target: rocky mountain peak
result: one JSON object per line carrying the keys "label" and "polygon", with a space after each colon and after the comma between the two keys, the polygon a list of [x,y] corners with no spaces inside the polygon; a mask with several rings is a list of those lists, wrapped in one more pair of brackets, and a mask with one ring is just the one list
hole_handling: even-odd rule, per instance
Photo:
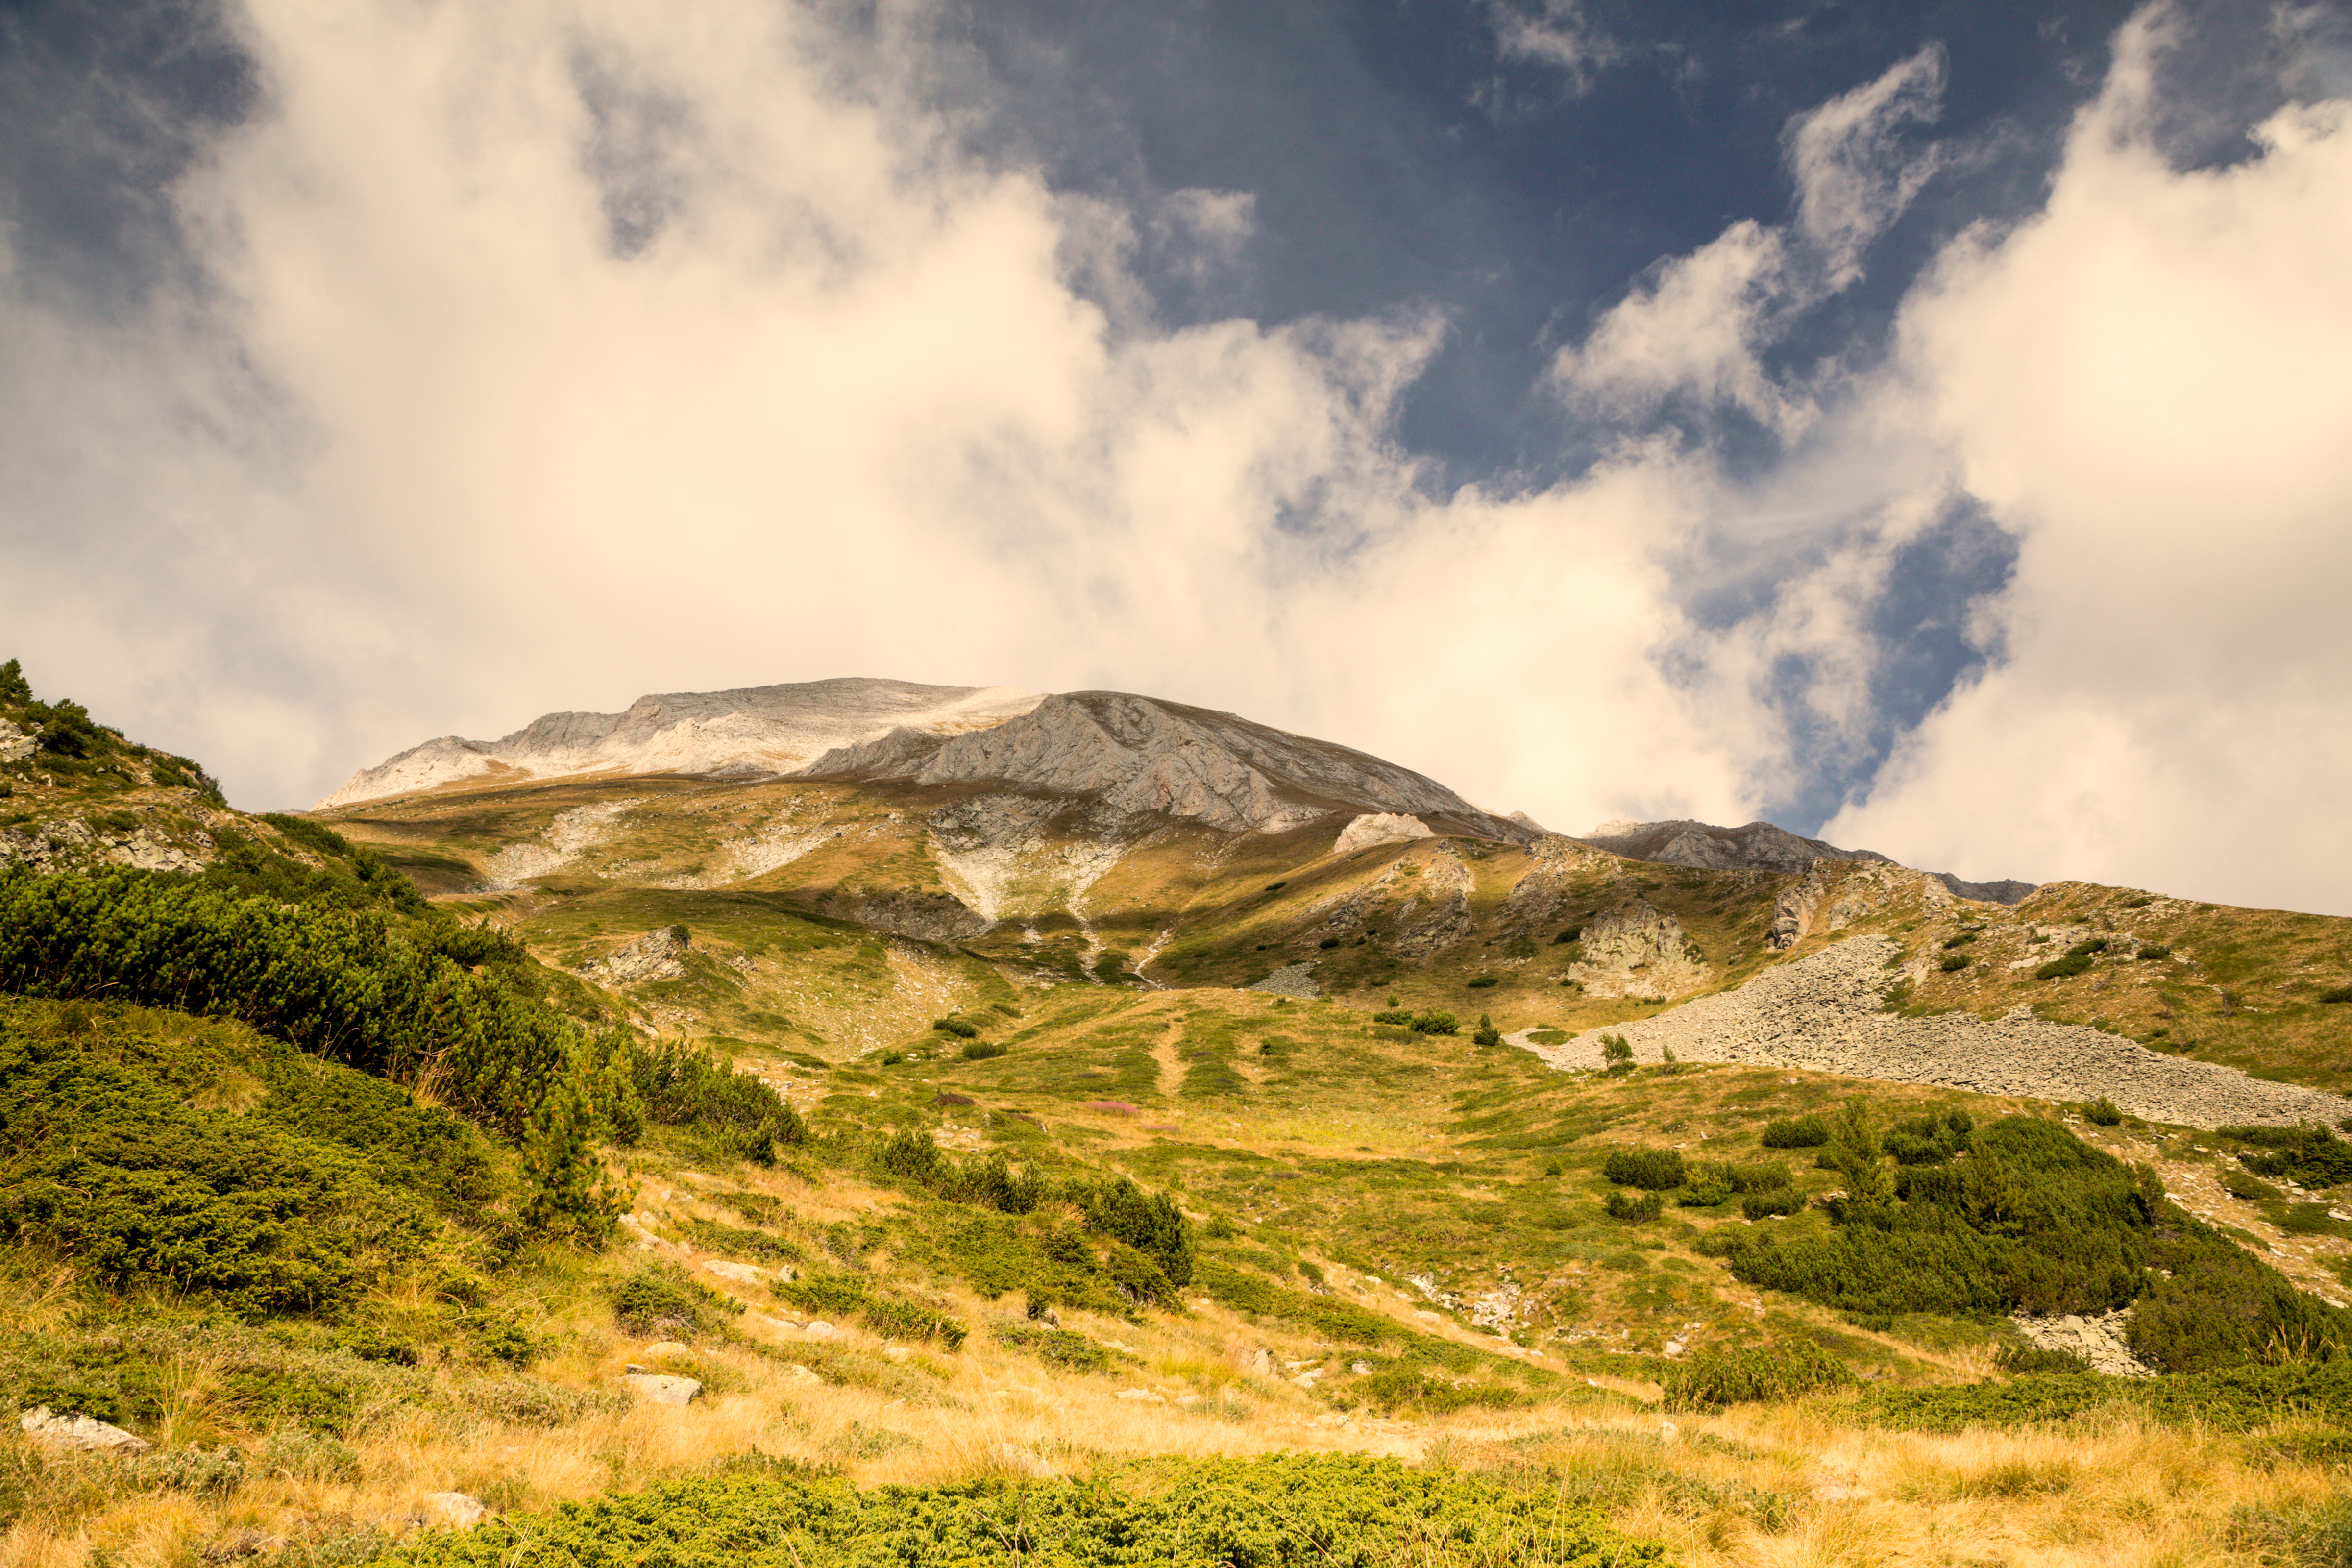
{"label": "rocky mountain peak", "polygon": [[1349,748],[1283,731],[1234,715],[1129,693],[1084,691],[1047,697],[1028,712],[988,730],[941,737],[904,731],[827,754],[801,771],[806,777],[904,780],[921,784],[986,783],[1096,800],[1117,812],[1179,816],[1231,831],[1275,831],[1331,813],[1389,814],[1434,818],[1441,828],[1509,840],[1532,837],[1528,828],[1482,811],[1433,779]]}
{"label": "rocky mountain peak", "polygon": [[318,804],[320,810],[472,780],[486,782],[605,773],[780,773],[791,772],[830,750],[879,738],[898,730],[932,738],[996,724],[1034,708],[1041,698],[1018,688],[938,686],[870,678],[845,678],[698,693],[667,693],[642,696],[622,713],[554,712],[492,742],[446,736],[424,742],[358,773]]}

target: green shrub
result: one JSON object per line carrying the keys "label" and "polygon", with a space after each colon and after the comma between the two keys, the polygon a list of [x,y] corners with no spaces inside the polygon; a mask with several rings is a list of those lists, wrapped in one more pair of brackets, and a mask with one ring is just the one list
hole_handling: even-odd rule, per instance
{"label": "green shrub", "polygon": [[1359,1456],[1280,1455],[1244,1459],[1170,1458],[1102,1464],[1083,1479],[984,1480],[858,1491],[845,1480],[782,1472],[717,1475],[562,1507],[550,1514],[493,1517],[469,1531],[419,1532],[401,1547],[411,1568],[499,1568],[561,1563],[570,1568],[627,1568],[642,1563],[741,1564],[743,1568],[856,1568],[856,1564],[1114,1563],[1249,1564],[1275,1568],[1411,1560],[1435,1568],[1509,1563],[1585,1563],[1636,1568],[1667,1562],[1665,1549],[1617,1535],[1593,1510],[1565,1506],[1550,1486],[1518,1492],[1476,1476]]}
{"label": "green shrub", "polygon": [[2152,962],[2166,960],[2171,956],[2171,950],[2168,945],[2151,942],[2144,942],[2139,945],[2136,956],[2137,960]]}
{"label": "green shrub", "polygon": [[1769,1346],[1744,1349],[1704,1349],[1668,1367],[1662,1380],[1665,1408],[1683,1411],[1716,1409],[1738,1403],[1790,1400],[1812,1394],[1852,1386],[1855,1380],[1844,1365],[1811,1341],[1794,1340]]}
{"label": "green shrub", "polygon": [[2268,1154],[2240,1154],[2240,1161],[2250,1172],[2275,1179],[2290,1179],[2306,1187],[2324,1188],[2352,1181],[2352,1146],[2318,1123],[2304,1123],[2294,1127],[2236,1126],[2218,1129],[2219,1134],[2271,1150]]}
{"label": "green shrub", "polygon": [[2320,994],[2318,1001],[2323,1004],[2332,1005],[2352,1003],[2352,985],[2343,985],[2326,989]]}
{"label": "green shrub", "polygon": [[1492,988],[1499,984],[1499,977],[1489,975],[1482,975],[1470,979],[1467,983],[1467,988],[1471,989]]}
{"label": "green shrub", "polygon": [[1778,1149],[1813,1148],[1824,1145],[1830,1141],[1830,1131],[1826,1121],[1818,1114],[1791,1119],[1780,1119],[1768,1121],[1761,1134],[1763,1147]]}
{"label": "green shrub", "polygon": [[931,1308],[894,1297],[877,1297],[863,1307],[860,1315],[866,1327],[887,1338],[903,1340],[935,1340],[950,1351],[960,1350],[969,1331],[956,1320]]}
{"label": "green shrub", "polygon": [[617,1323],[632,1333],[684,1332],[712,1333],[724,1329],[731,1318],[744,1312],[743,1306],[689,1276],[674,1263],[643,1263],[609,1285],[608,1293]]}
{"label": "green shrub", "polygon": [[845,1319],[863,1311],[873,1298],[872,1288],[865,1278],[846,1273],[812,1274],[772,1288],[776,1297],[803,1310],[824,1317]]}
{"label": "green shrub", "polygon": [[1008,1055],[1009,1047],[1003,1043],[974,1040],[962,1046],[960,1054],[963,1059],[973,1061],[991,1059]]}
{"label": "green shrub", "polygon": [[1336,949],[1342,945],[1342,939],[1336,937],[1327,937],[1318,942],[1318,946],[1319,950],[1328,951]]}
{"label": "green shrub", "polygon": [[991,1335],[997,1342],[1034,1356],[1047,1363],[1077,1372],[1100,1373],[1113,1371],[1119,1363],[1112,1351],[1087,1335],[1072,1331],[1053,1329],[1035,1322],[1004,1320],[991,1323]]}
{"label": "green shrub", "polygon": [[1621,1188],[1611,1190],[1604,1202],[1604,1209],[1612,1218],[1634,1223],[1645,1223],[1658,1217],[1663,1211],[1663,1196],[1656,1191],[1644,1192],[1636,1196]]}
{"label": "green shrub", "polygon": [[1940,962],[1939,968],[1942,973],[1953,973],[1968,969],[1972,962],[1966,954],[1953,953],[1946,955]]}
{"label": "green shrub", "polygon": [[1613,1184],[1655,1191],[1669,1190],[1682,1185],[1686,1178],[1684,1156],[1677,1151],[1643,1148],[1625,1148],[1612,1151],[1604,1163],[1603,1175]]}
{"label": "green shrub", "polygon": [[2084,1357],[2070,1352],[2043,1348],[2026,1342],[2003,1342],[1995,1352],[1994,1363],[1997,1369],[2012,1375],[2044,1374],[2077,1374],[2090,1372],[2093,1368]]}
{"label": "green shrub", "polygon": [[1413,1016],[1409,1026],[1415,1032],[1420,1034],[1451,1036],[1456,1033],[1459,1024],[1452,1012],[1439,1010],[1421,1013]]}
{"label": "green shrub", "polygon": [[1983,927],[1966,929],[1948,938],[1942,943],[1942,947],[1948,952],[1976,942],[1983,935]]}
{"label": "green shrub", "polygon": [[644,1119],[659,1124],[702,1129],[714,1134],[727,1153],[764,1164],[773,1164],[778,1145],[805,1145],[809,1134],[803,1118],[770,1084],[751,1074],[738,1072],[704,1047],[667,1042],[649,1045],[632,1041],[627,1048],[628,1072]]}
{"label": "green shrub", "polygon": [[980,1031],[975,1025],[958,1017],[942,1017],[934,1020],[931,1026],[934,1030],[962,1039],[971,1039],[976,1037]]}
{"label": "green shrub", "polygon": [[1374,1023],[1401,1027],[1410,1027],[1414,1016],[1411,1009],[1392,1006],[1374,1013],[1372,1016]]}
{"label": "green shrub", "polygon": [[1412,1365],[1395,1365],[1381,1370],[1349,1385],[1347,1393],[1385,1415],[1413,1414],[1431,1416],[1466,1409],[1503,1409],[1523,1403],[1523,1395],[1509,1387],[1478,1383],[1465,1378],[1445,1379]]}
{"label": "green shrub", "polygon": [[1749,1220],[1758,1220],[1773,1216],[1793,1215],[1804,1206],[1805,1198],[1792,1187],[1785,1186],[1749,1194],[1742,1200],[1742,1215]]}
{"label": "green shrub", "polygon": [[1473,1037],[1475,1044],[1482,1047],[1496,1047],[1502,1043],[1502,1035],[1487,1015],[1482,1013]]}
{"label": "green shrub", "polygon": [[2120,1125],[2123,1120],[2123,1113],[2107,1097],[2102,1096],[2083,1107],[2083,1114],[2085,1120],[2094,1125],[2110,1127]]}
{"label": "green shrub", "polygon": [[2035,979],[2047,980],[2076,976],[2085,973],[2092,967],[2093,960],[2087,953],[2071,953],[2066,956],[2042,964],[2035,970]]}

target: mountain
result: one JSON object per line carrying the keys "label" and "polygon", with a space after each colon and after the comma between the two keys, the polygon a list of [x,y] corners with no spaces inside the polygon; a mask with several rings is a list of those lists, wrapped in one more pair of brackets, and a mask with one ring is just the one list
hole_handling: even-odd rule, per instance
{"label": "mountain", "polygon": [[[1742,868],[1796,873],[1806,871],[1816,859],[1895,864],[1892,858],[1873,850],[1851,850],[1794,834],[1769,823],[1758,821],[1735,828],[1680,819],[1650,823],[1618,820],[1601,824],[1580,841],[1627,858],[1665,864],[1720,869]],[[1967,881],[1947,872],[1930,873],[1957,897],[2014,906],[2035,890],[2036,884],[2010,879],[1979,883]]]}
{"label": "mountain", "polygon": [[501,784],[556,777],[667,773],[908,782],[921,785],[986,784],[1098,804],[1114,814],[1192,820],[1229,831],[1277,830],[1333,814],[1429,816],[1429,827],[1513,841],[1535,837],[1535,828],[1484,812],[1433,780],[1346,747],[1292,734],[1235,716],[1128,693],[1089,691],[1042,698],[1013,687],[938,687],[873,679],[846,679],[712,692],[647,696],[621,714],[551,713],[493,743],[443,736],[360,772],[317,806],[323,811],[457,784]]}
{"label": "mountain", "polygon": [[1435,781],[1352,749],[1292,734],[1228,714],[1121,692],[1088,691],[1047,697],[1032,710],[990,730],[947,736],[901,728],[877,740],[835,750],[797,773],[813,779],[905,780],[920,785],[983,783],[1098,801],[1118,813],[1184,818],[1227,830],[1277,830],[1336,813],[1427,816],[1440,828],[1511,841],[1535,836],[1526,826],[1483,812]]}
{"label": "mountain", "polygon": [[493,742],[446,736],[430,740],[356,773],[314,809],[329,809],[465,782],[497,783],[584,774],[704,773],[779,773],[792,771],[823,753],[900,731],[920,736],[943,736],[997,724],[1034,709],[1041,698],[1014,687],[950,687],[875,679],[850,678],[698,693],[667,693],[641,697],[622,713],[559,712],[548,714]]}

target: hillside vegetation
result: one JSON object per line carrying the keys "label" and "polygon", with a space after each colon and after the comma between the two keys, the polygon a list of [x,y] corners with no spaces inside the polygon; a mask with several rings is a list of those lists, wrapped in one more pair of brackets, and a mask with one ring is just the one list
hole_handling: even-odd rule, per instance
{"label": "hillside vegetation", "polygon": [[[646,780],[439,795],[321,821],[236,815],[121,741],[121,771],[32,785],[39,823],[118,807],[199,824],[206,858],[147,866],[59,830],[0,876],[0,1413],[84,1415],[137,1435],[146,1452],[75,1453],[10,1427],[0,1449],[0,1558],[6,1565],[418,1563],[2158,1563],[2341,1560],[2340,1465],[2352,1448],[2352,1226],[2331,1211],[2352,1159],[2327,1128],[2167,1129],[2114,1112],[1769,1068],[1658,1063],[1565,1074],[1500,1041],[1504,1030],[1595,1031],[1869,929],[1905,944],[1906,1008],[2133,1002],[2231,963],[2229,912],[2060,887],[2012,910],[1941,900],[1906,875],[1827,876],[1807,931],[1784,951],[1764,940],[1791,878],[1644,866],[1569,845],[1418,839],[1330,857],[1328,828],[1232,838],[1170,827],[1092,862],[1045,816],[1039,850],[989,861],[924,826],[943,803],[831,786]],[[2226,1016],[2329,1024],[2327,949],[2278,957],[2312,984]],[[2109,1342],[2154,1375],[2103,1376],[2045,1331],[2125,1308]],[[1233,986],[1302,961],[1332,995],[1312,1000]],[[923,932],[992,899],[1002,924]]]}

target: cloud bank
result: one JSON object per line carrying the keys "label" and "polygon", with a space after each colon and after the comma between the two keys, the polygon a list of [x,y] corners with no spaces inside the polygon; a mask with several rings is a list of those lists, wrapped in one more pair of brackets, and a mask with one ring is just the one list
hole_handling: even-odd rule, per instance
{"label": "cloud bank", "polygon": [[[1790,123],[1790,212],[1660,263],[1552,365],[1563,417],[1615,431],[1608,457],[1568,481],[1433,489],[1396,416],[1449,327],[1442,302],[1362,319],[1161,326],[1130,264],[1143,240],[1208,269],[1248,265],[1250,193],[1189,190],[1130,212],[1057,193],[1038,170],[977,152],[985,86],[919,6],[853,26],[825,9],[532,0],[490,7],[249,4],[237,22],[264,82],[257,110],[214,136],[169,193],[183,258],[128,303],[64,291],[21,245],[0,274],[1,618],[40,687],[214,763],[241,805],[296,804],[430,733],[499,734],[551,708],[617,708],[639,693],[855,674],[1050,689],[1113,686],[1230,710],[1374,751],[1570,832],[1618,815],[1741,821],[1790,797],[1825,752],[1866,761],[1899,562],[1960,501],[1979,504],[2019,542],[2014,583],[1972,613],[1986,666],[1912,734],[1831,837],[1976,875],[2095,876],[2221,897],[2352,909],[2352,841],[2327,819],[2346,761],[2343,638],[2327,602],[2352,478],[2326,433],[2344,429],[2348,173],[2343,105],[2318,102],[2273,118],[2253,154],[2225,169],[2175,170],[2138,131],[2166,41],[2160,16],[2134,25],[2032,224],[1960,239],[1914,291],[1885,352],[1795,367],[1782,350],[1794,325],[1865,273],[1871,246],[1941,166],[1929,141],[1946,65],[1927,48]],[[1725,419],[1765,433],[1769,461],[1726,458]]]}

